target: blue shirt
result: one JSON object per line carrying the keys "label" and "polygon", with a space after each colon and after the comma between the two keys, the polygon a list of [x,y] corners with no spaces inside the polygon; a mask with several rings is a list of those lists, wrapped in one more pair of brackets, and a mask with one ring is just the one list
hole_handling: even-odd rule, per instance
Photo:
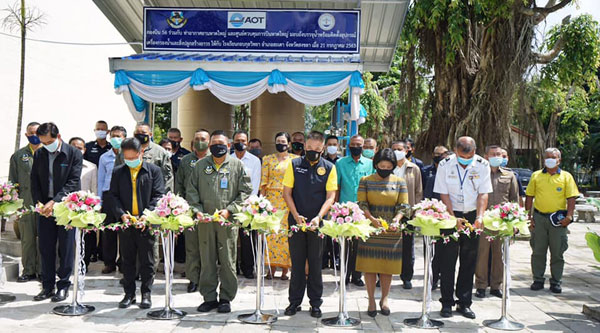
{"label": "blue shirt", "polygon": [[357,163],[351,156],[347,156],[338,160],[336,163],[338,185],[340,192],[339,200],[341,203],[348,202],[357,202],[357,195],[360,179],[366,176],[372,175],[375,171],[372,160],[363,156],[361,156]]}
{"label": "blue shirt", "polygon": [[98,164],[98,194],[102,197],[102,193],[109,190],[111,181],[112,173],[114,167],[116,156],[113,149],[110,150],[101,155]]}

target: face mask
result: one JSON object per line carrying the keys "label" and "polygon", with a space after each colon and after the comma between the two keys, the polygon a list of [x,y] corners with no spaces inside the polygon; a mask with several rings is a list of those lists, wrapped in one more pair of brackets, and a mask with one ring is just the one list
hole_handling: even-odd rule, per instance
{"label": "face mask", "polygon": [[441,156],[435,156],[433,157],[433,161],[435,164],[439,164],[439,162],[444,158]]}
{"label": "face mask", "polygon": [[36,135],[32,135],[30,136],[26,136],[30,144],[35,145],[37,145],[41,143],[41,142],[38,136]]}
{"label": "face mask", "polygon": [[467,166],[471,164],[473,160],[473,158],[467,159],[462,158],[458,156],[457,155],[457,159],[459,163],[465,166]]}
{"label": "face mask", "polygon": [[394,153],[397,161],[399,161],[404,160],[407,156],[406,152],[398,150],[395,150]]}
{"label": "face mask", "polygon": [[250,149],[249,152],[250,153],[255,156],[259,157],[262,153],[262,150],[258,148],[254,148],[256,149]]}
{"label": "face mask", "polygon": [[233,146],[235,150],[240,152],[245,151],[247,147],[246,144],[240,143],[234,143]]}
{"label": "face mask", "polygon": [[133,169],[138,167],[141,163],[141,160],[139,159],[135,159],[131,160],[125,159],[125,163],[128,167]]}
{"label": "face mask", "polygon": [[304,150],[304,144],[299,142],[293,142],[292,145],[292,149],[295,151],[300,151]]}
{"label": "face mask", "polygon": [[48,145],[44,145],[44,146],[50,153],[54,153],[58,148],[59,143],[59,139],[57,138],[54,142]]}
{"label": "face mask", "polygon": [[108,132],[103,130],[95,130],[95,135],[97,139],[106,139],[107,135]]}
{"label": "face mask", "polygon": [[363,149],[362,154],[365,157],[370,159],[373,158],[373,157],[375,153],[373,149]]}
{"label": "face mask", "polygon": [[490,157],[489,160],[490,166],[494,167],[498,167],[501,166],[503,159],[502,157]]}
{"label": "face mask", "polygon": [[288,150],[289,148],[290,147],[286,144],[282,144],[278,143],[276,145],[276,150],[281,153],[282,152],[284,152]]}
{"label": "face mask", "polygon": [[168,141],[171,143],[172,147],[172,149],[177,149],[179,147],[180,143],[181,142],[170,140]]}
{"label": "face mask", "polygon": [[355,157],[362,155],[363,149],[362,147],[349,147],[351,155]]}
{"label": "face mask", "polygon": [[208,142],[204,141],[198,141],[194,143],[194,147],[196,151],[201,152],[203,152],[207,150],[208,148]]}
{"label": "face mask", "polygon": [[502,162],[500,166],[502,167],[506,167],[508,163],[508,158],[503,158]]}
{"label": "face mask", "polygon": [[210,146],[210,151],[213,156],[218,158],[222,157],[227,154],[228,150],[228,149],[227,145],[223,144],[215,144]]}
{"label": "face mask", "polygon": [[337,153],[337,149],[338,150],[336,146],[328,146],[327,148],[327,152],[329,155],[333,155]]}
{"label": "face mask", "polygon": [[545,163],[544,163],[546,168],[551,169],[555,168],[558,164],[558,160],[553,158],[547,158],[546,160],[545,158]]}
{"label": "face mask", "polygon": [[320,157],[320,152],[311,150],[310,150],[306,152],[306,157],[309,161],[314,162],[318,161]]}
{"label": "face mask", "polygon": [[410,150],[405,153],[406,158],[410,158],[412,155],[412,150]]}
{"label": "face mask", "polygon": [[167,155],[169,159],[173,156],[173,153],[171,151],[167,151]]}
{"label": "face mask", "polygon": [[381,178],[385,178],[389,177],[393,170],[381,169],[377,169],[377,173]]}
{"label": "face mask", "polygon": [[123,140],[122,138],[118,137],[112,137],[110,140],[110,142],[113,148],[118,149],[120,149],[121,144]]}
{"label": "face mask", "polygon": [[135,134],[134,136],[142,145],[148,143],[149,141],[149,135],[145,134]]}

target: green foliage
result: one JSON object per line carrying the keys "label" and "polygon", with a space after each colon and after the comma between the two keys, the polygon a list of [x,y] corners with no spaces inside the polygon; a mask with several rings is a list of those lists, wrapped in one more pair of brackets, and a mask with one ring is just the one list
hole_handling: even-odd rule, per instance
{"label": "green foliage", "polygon": [[595,258],[599,263],[600,261],[600,237],[597,233],[593,232],[590,231],[585,234],[585,238],[588,246],[592,251]]}
{"label": "green foliage", "polygon": [[154,142],[158,143],[162,138],[166,138],[166,134],[168,130],[171,126],[171,103],[165,103],[163,104],[155,104],[154,113],[154,119],[153,138]]}

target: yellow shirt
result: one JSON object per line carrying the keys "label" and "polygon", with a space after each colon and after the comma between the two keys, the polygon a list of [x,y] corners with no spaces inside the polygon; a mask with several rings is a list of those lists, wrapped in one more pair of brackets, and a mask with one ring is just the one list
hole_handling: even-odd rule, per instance
{"label": "yellow shirt", "polygon": [[[338,187],[337,180],[337,174],[335,166],[333,166],[329,174],[326,185],[326,191],[337,191]],[[293,168],[292,163],[289,163],[284,175],[283,184],[285,187],[294,188],[294,172]]]}
{"label": "yellow shirt", "polygon": [[138,167],[134,168],[129,168],[131,176],[132,184],[132,209],[131,214],[134,216],[138,216],[139,212],[138,210],[137,193],[137,177],[142,166],[141,162]]}
{"label": "yellow shirt", "polygon": [[560,170],[552,176],[543,169],[533,173],[527,186],[526,195],[534,198],[534,208],[543,213],[552,213],[561,210],[565,210],[567,205],[566,199],[579,196],[579,192],[576,184],[572,176],[568,171]]}

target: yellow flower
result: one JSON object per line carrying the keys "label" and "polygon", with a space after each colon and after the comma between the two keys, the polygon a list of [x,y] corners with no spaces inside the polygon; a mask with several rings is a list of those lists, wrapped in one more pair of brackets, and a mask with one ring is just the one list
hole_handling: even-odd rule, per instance
{"label": "yellow flower", "polygon": [[384,228],[386,231],[389,227],[389,225],[384,219],[380,218],[378,219],[383,229]]}

